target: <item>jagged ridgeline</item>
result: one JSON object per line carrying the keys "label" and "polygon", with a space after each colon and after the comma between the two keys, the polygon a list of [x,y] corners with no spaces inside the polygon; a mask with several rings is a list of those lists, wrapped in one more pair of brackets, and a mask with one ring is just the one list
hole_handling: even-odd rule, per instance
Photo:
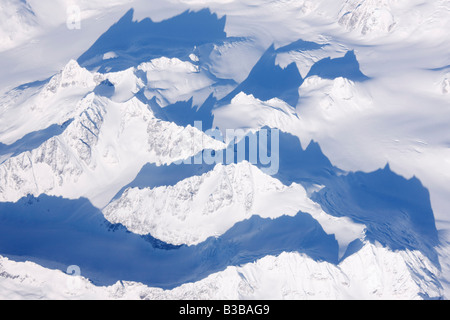
{"label": "jagged ridgeline", "polygon": [[[83,294],[146,298],[231,298],[252,299],[260,297],[291,298],[442,298],[440,238],[428,188],[417,178],[406,178],[385,162],[368,172],[345,169],[333,149],[354,150],[339,140],[339,134],[346,130],[358,140],[359,136],[351,121],[377,116],[380,109],[371,95],[378,79],[372,68],[361,68],[359,52],[370,46],[327,35],[328,29],[344,27],[359,36],[396,30],[396,21],[384,0],[376,14],[371,11],[373,0],[357,6],[341,5],[327,27],[316,26],[323,34],[314,37],[308,32],[283,33],[268,21],[271,32],[232,38],[226,31],[233,9],[222,15],[211,9],[190,9],[163,20],[135,19],[133,9],[120,11],[121,18],[106,30],[83,54],[52,77],[19,86],[0,97],[0,284],[23,287],[15,279],[31,279],[42,286],[59,286],[70,277],[64,273],[74,264],[84,277],[82,289],[53,289]],[[287,17],[314,12],[313,4],[264,3],[275,11],[282,4],[289,6]],[[239,65],[239,76],[224,67],[231,59]],[[445,80],[439,82],[441,92],[447,89]],[[429,72],[448,72],[448,67]],[[380,13],[382,20],[372,21]]]}

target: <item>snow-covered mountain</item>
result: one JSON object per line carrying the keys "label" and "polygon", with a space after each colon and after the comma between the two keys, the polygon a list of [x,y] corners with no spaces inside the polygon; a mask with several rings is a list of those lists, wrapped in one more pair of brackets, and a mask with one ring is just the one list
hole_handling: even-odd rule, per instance
{"label": "snow-covered mountain", "polygon": [[228,166],[219,165],[211,171],[200,177],[196,176],[182,181],[172,187],[161,187],[153,190],[147,189],[127,189],[119,200],[114,201],[103,211],[107,220],[114,224],[121,224],[134,233],[145,235],[150,234],[167,243],[178,245],[182,244],[193,245],[200,243],[210,237],[222,235],[237,223],[248,219],[255,215],[265,218],[275,219],[284,215],[295,216],[300,211],[307,213],[319,221],[326,232],[335,235],[340,245],[340,252],[344,253],[350,243],[355,240],[363,237],[364,226],[352,223],[349,219],[330,216],[321,210],[320,206],[309,199],[306,191],[301,185],[293,184],[289,187],[285,186],[277,180],[272,178],[247,162]]}
{"label": "snow-covered mountain", "polygon": [[340,16],[339,23],[349,29],[358,30],[361,34],[365,35],[372,32],[388,32],[392,31],[396,24],[395,17],[393,16],[389,1],[380,0],[366,1],[346,1],[339,14]]}
{"label": "snow-covered mountain", "polygon": [[[448,0],[440,0],[426,1],[420,0],[408,1],[400,0],[396,1],[388,0],[353,0],[331,1],[326,0],[319,2],[316,12],[336,18],[339,25],[346,30],[362,36],[365,38],[376,38],[391,35],[393,39],[418,36],[423,37],[427,34],[434,37],[442,32],[441,28],[448,24],[444,17],[448,16],[449,4]],[[433,35],[429,33],[431,29],[438,33]]]}
{"label": "snow-covered mountain", "polygon": [[450,74],[446,74],[444,77],[444,78],[441,83],[442,83],[442,92],[443,94],[447,94],[450,93]]}
{"label": "snow-covered mountain", "polygon": [[[79,277],[75,278],[58,271],[49,270],[32,263],[17,263],[5,258],[0,259],[0,269],[2,274],[0,295],[2,299],[60,299],[121,299],[169,300],[186,299],[222,299],[226,300],[249,299],[300,299],[305,300],[322,299],[349,299],[358,297],[360,299],[412,299],[435,298],[440,296],[440,286],[429,273],[434,267],[423,261],[420,253],[410,252],[395,254],[386,249],[367,244],[360,251],[337,266],[323,262],[317,262],[306,256],[295,253],[284,253],[277,257],[268,256],[251,264],[238,267],[230,267],[201,281],[187,284],[172,290],[164,290],[156,288],[150,288],[139,283],[125,282],[106,287],[94,287],[87,279]],[[419,273],[411,273],[412,269]],[[67,287],[76,289],[68,290]]]}
{"label": "snow-covered mountain", "polygon": [[449,0],[421,1],[360,0],[322,1],[261,0],[251,1],[152,0],[78,1],[82,28],[73,30],[66,25],[70,7],[66,1],[0,0],[0,64],[6,70],[0,78],[0,299],[392,299],[445,299],[450,293],[449,231],[450,179],[449,37],[447,30],[450,14]]}
{"label": "snow-covered mountain", "polygon": [[[150,108],[134,97],[123,103],[116,103],[103,96],[98,96],[93,92],[84,97],[76,104],[66,105],[67,99],[60,104],[73,107],[66,112],[59,110],[49,116],[53,117],[57,113],[63,113],[63,118],[59,122],[71,121],[62,134],[51,137],[35,149],[20,153],[5,160],[0,166],[2,201],[16,201],[30,193],[37,196],[43,193],[71,198],[86,197],[100,206],[105,205],[123,186],[132,181],[145,163],[168,164],[191,157],[204,149],[222,149],[225,145],[212,139],[196,129],[191,127],[182,128],[172,123],[165,122],[155,118]],[[30,106],[29,101],[24,102],[24,107],[42,115],[53,110],[46,109],[46,103],[57,95],[60,102],[62,92],[87,91],[95,88],[94,75],[78,66],[77,62],[71,61],[61,73],[52,78],[34,100],[36,104]],[[53,107],[58,108],[58,104],[54,102]]]}
{"label": "snow-covered mountain", "polygon": [[25,41],[28,37],[36,32],[37,24],[37,20],[34,12],[29,4],[26,0],[5,0],[0,3],[0,44],[1,42],[0,50],[5,50]]}

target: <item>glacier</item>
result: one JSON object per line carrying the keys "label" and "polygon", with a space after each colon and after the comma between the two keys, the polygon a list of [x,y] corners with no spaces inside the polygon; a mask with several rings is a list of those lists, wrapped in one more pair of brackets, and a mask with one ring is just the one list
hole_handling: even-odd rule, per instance
{"label": "glacier", "polygon": [[[67,3],[62,0],[0,0],[0,190],[0,299],[447,299],[450,293],[450,189],[449,62],[450,1],[330,0],[219,0],[152,0],[78,1],[80,29],[68,29]],[[265,141],[275,129],[279,134],[279,146],[258,144],[259,154],[278,155],[277,172],[268,171],[263,163],[255,163],[248,142]],[[229,151],[237,157],[212,164],[195,162],[204,155]],[[212,128],[224,135],[228,129],[241,133],[237,140],[227,141],[209,134]],[[75,265],[80,274],[71,274]]]}

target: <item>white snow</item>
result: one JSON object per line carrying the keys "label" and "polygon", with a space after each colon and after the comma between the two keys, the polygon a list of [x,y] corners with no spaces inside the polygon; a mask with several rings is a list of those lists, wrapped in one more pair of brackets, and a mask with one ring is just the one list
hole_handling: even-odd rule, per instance
{"label": "white snow", "polygon": [[361,1],[357,0],[355,1],[347,1],[344,5],[339,14],[340,18],[339,23],[350,30],[357,30],[364,35],[374,32],[390,32],[395,27],[396,23],[395,19],[391,11],[389,0],[369,0]]}
{"label": "white snow", "polygon": [[109,287],[96,287],[86,279],[79,276],[75,277],[56,271],[43,268],[33,263],[17,263],[5,258],[0,258],[0,300],[27,299],[123,299],[167,300],[217,299],[221,300],[250,299],[276,300],[281,299],[317,299],[321,300],[340,299],[361,299],[400,300],[421,299],[425,296],[432,298],[440,298],[443,290],[435,278],[439,271],[418,252],[407,251],[395,253],[379,246],[366,244],[359,252],[349,257],[337,266],[324,262],[318,262],[298,253],[284,253],[277,257],[268,256],[253,263],[237,267],[229,267],[224,271],[212,275],[198,282],[185,284],[172,290],[166,290],[148,287],[138,283],[128,282],[121,282]]}
{"label": "white snow", "polygon": [[[29,134],[74,119],[64,133],[50,139],[37,148],[13,157],[11,153],[0,156],[0,201],[15,201],[28,194],[47,194],[73,198],[86,197],[102,209],[119,190],[133,180],[145,163],[167,164],[191,156],[205,148],[222,149],[223,144],[211,140],[195,129],[157,120],[147,106],[133,97],[142,88],[148,98],[156,97],[162,107],[194,97],[194,104],[201,104],[212,91],[219,98],[225,89],[211,88],[213,82],[198,62],[205,63],[216,77],[243,81],[263,52],[273,43],[278,48],[300,39],[329,45],[316,51],[294,51],[278,55],[277,63],[283,66],[295,61],[303,77],[319,59],[340,57],[348,50],[355,50],[362,72],[372,79],[361,84],[341,77],[332,81],[310,76],[299,89],[301,99],[295,108],[278,99],[263,102],[242,92],[227,105],[214,110],[215,124],[222,129],[238,128],[251,131],[268,125],[298,136],[303,144],[314,138],[335,166],[348,171],[374,171],[389,162],[393,171],[408,178],[415,176],[429,189],[442,243],[439,250],[442,274],[419,252],[404,251],[394,252],[369,244],[336,266],[293,253],[284,253],[277,257],[266,257],[253,264],[229,268],[194,284],[188,284],[171,291],[148,288],[141,284],[125,283],[106,288],[95,287],[85,278],[81,290],[69,290],[66,285],[69,276],[28,263],[17,263],[0,258],[0,299],[38,298],[43,299],[110,298],[126,299],[215,298],[222,299],[289,298],[358,298],[415,299],[450,295],[450,215],[450,154],[449,107],[450,77],[448,71],[432,71],[449,65],[450,0],[324,0],[316,1],[278,0],[155,0],[77,1],[82,13],[81,30],[68,30],[66,26],[68,0],[0,0],[0,142],[9,145]],[[327,233],[336,235],[342,249],[362,232],[361,226],[330,217],[308,198],[300,185],[285,186],[250,166],[217,166],[213,172],[184,180],[174,186],[151,189],[130,189],[103,211],[109,220],[124,223],[133,232],[152,235],[171,243],[197,243],[209,236],[222,234],[236,223],[254,215],[273,218],[304,210],[319,221]],[[131,7],[135,8],[137,21],[148,16],[159,22],[189,9],[197,10],[206,6],[220,16],[227,15],[226,33],[230,37],[246,37],[239,41],[214,45],[210,57],[191,55],[189,62],[174,58],[159,58],[124,71],[102,75],[80,67],[74,60]],[[91,93],[105,78],[115,85],[115,93],[109,99]],[[52,77],[51,81],[22,90],[9,91],[18,85]],[[116,52],[106,52],[104,59],[116,59]],[[193,143],[192,135],[201,137],[202,143]],[[137,71],[145,71],[145,79],[140,78]]]}
{"label": "white snow", "polygon": [[194,94],[194,105],[201,105],[210,94],[209,87],[214,83],[205,74],[201,73],[199,67],[189,62],[185,62],[175,58],[170,59],[163,57],[150,62],[141,64],[138,68],[146,73],[148,84],[146,94],[148,100],[157,96],[157,102],[163,107],[181,101],[188,101]]}
{"label": "white snow", "polygon": [[22,43],[37,32],[38,26],[36,19],[35,14],[27,1],[21,0],[2,0],[0,3],[0,51],[6,50]]}
{"label": "white snow", "polygon": [[295,109],[290,106],[285,102],[279,99],[275,98],[269,101],[264,102],[251,96],[241,92],[233,99],[230,104],[216,109],[213,112],[215,117],[213,126],[222,130],[225,135],[226,129],[240,129],[247,133],[266,126],[274,128],[278,128],[283,130],[294,127],[298,124],[299,120]]}
{"label": "white snow", "polygon": [[115,52],[111,51],[112,52],[108,52],[104,54],[103,59],[104,60],[108,60],[117,58],[118,56]]}
{"label": "white snow", "polygon": [[96,87],[102,81],[102,75],[91,73],[85,69],[80,67],[76,61],[71,60],[59,73],[52,77],[48,83],[35,87],[32,86],[24,91],[18,90],[14,90],[9,92],[0,98],[0,142],[7,144],[11,144],[18,140],[27,134],[36,131],[42,130],[53,124],[62,124],[75,116],[78,111],[77,105],[82,98]]}
{"label": "white snow", "polygon": [[189,57],[192,62],[198,62],[200,61],[198,56],[194,54],[190,54]]}
{"label": "white snow", "polygon": [[103,97],[98,97],[93,92],[81,101],[78,107],[79,114],[63,133],[45,142],[38,148],[6,160],[0,167],[0,200],[15,202],[28,194],[39,195],[44,193],[71,199],[86,197],[99,207],[104,207],[122,187],[132,181],[146,163],[154,163],[158,165],[168,164],[191,157],[204,149],[223,150],[224,144],[212,139],[193,127],[184,128],[171,123],[161,121],[155,118],[149,108],[136,98],[119,104]]}
{"label": "white snow", "polygon": [[450,93],[450,73],[448,73],[442,81],[442,86],[441,84],[442,89],[442,93],[445,94],[446,94]]}
{"label": "white snow", "polygon": [[218,164],[214,170],[202,176],[198,176],[186,179],[171,187],[163,187],[152,189],[127,189],[120,199],[114,201],[103,210],[106,218],[113,224],[121,223],[134,233],[145,235],[149,234],[167,243],[178,245],[182,244],[193,245],[201,243],[210,237],[222,235],[237,223],[246,220],[255,215],[265,218],[275,219],[284,215],[293,216],[300,212],[307,213],[317,220],[328,234],[334,234],[339,243],[341,255],[343,255],[349,243],[357,239],[363,238],[365,226],[351,222],[348,218],[334,218],[323,211],[320,206],[308,198],[306,190],[296,183],[288,187],[277,180],[265,174],[257,168],[247,162],[225,166]]}

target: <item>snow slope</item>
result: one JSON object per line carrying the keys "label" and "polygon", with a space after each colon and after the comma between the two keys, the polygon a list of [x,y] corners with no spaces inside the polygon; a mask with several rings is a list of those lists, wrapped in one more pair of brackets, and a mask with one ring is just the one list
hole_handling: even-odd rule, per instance
{"label": "snow slope", "polygon": [[184,244],[194,245],[204,241],[209,237],[222,235],[238,222],[248,219],[254,215],[274,219],[284,215],[295,216],[299,211],[308,213],[319,222],[328,234],[334,234],[339,242],[341,257],[345,252],[348,245],[356,239],[363,238],[364,226],[356,224],[345,218],[336,218],[328,215],[321,210],[320,206],[310,200],[305,189],[296,183],[288,187],[275,180],[247,162],[243,162],[236,165],[224,166],[219,164],[213,170],[202,176],[189,178],[172,187],[162,187],[154,189],[127,189],[119,199],[112,202],[103,211],[107,220],[114,224],[119,223],[124,225],[132,232],[143,235],[150,234],[164,242],[176,245]]}
{"label": "snow slope", "polygon": [[[0,79],[0,206],[9,210],[0,213],[4,225],[30,230],[29,239],[40,234],[29,225],[55,226],[84,243],[91,239],[79,229],[97,237],[98,257],[108,256],[109,245],[126,238],[125,252],[133,252],[147,264],[148,251],[162,263],[185,261],[190,275],[171,278],[163,274],[146,277],[137,266],[127,275],[144,283],[124,282],[106,288],[89,283],[104,266],[99,259],[89,257],[90,251],[70,253],[90,267],[80,289],[71,288],[74,278],[52,269],[66,270],[67,254],[45,251],[63,238],[53,229],[51,243],[36,241],[39,255],[19,256],[35,247],[14,247],[14,235],[4,230],[0,266],[0,296],[4,298],[168,299],[172,298],[305,299],[312,298],[421,299],[449,297],[450,192],[448,68],[450,2],[446,0],[247,1],[157,0],[78,1],[82,18],[80,30],[67,30],[67,1],[0,0],[0,67],[4,71]],[[221,150],[226,146],[190,125],[195,120],[203,120],[205,125],[254,133],[265,127],[281,129],[283,144],[280,173],[272,178],[250,163],[187,167],[174,164],[207,149]],[[101,220],[98,226],[84,219],[91,202],[115,227]],[[119,256],[108,274],[114,282],[124,277]],[[19,224],[28,204],[43,215]],[[57,206],[67,202],[69,220],[58,214]],[[45,202],[55,205],[49,209],[57,218],[47,221]],[[30,262],[20,263],[12,261],[39,261],[46,269]],[[41,257],[50,257],[51,262],[41,262]],[[28,195],[43,196],[34,201]]]}
{"label": "snow slope", "polygon": [[7,50],[21,43],[22,43],[35,33],[38,26],[36,16],[28,2],[24,0],[2,0],[0,3],[0,44],[1,42],[0,50]]}
{"label": "snow slope", "polygon": [[146,96],[150,99],[156,96],[158,104],[163,107],[181,101],[185,101],[190,99],[194,93],[198,95],[200,90],[205,92],[193,101],[198,105],[204,102],[210,93],[208,89],[214,82],[201,72],[199,67],[187,61],[182,61],[176,58],[170,59],[164,57],[152,61],[148,63],[144,63],[137,68],[145,72],[148,84]]}
{"label": "snow slope", "polygon": [[[51,79],[36,96],[31,98],[32,104],[27,99],[21,107],[39,115],[35,118],[26,118],[38,125],[64,122],[73,117],[73,120],[64,132],[45,141],[38,148],[24,152],[7,159],[0,165],[1,197],[3,201],[16,201],[28,194],[38,195],[45,193],[73,198],[86,196],[99,206],[105,206],[123,186],[132,181],[145,163],[168,164],[191,157],[204,149],[222,149],[224,145],[208,137],[193,127],[183,128],[156,119],[150,109],[136,98],[118,104],[105,97],[90,93],[76,103],[74,102],[84,94],[95,88],[95,77],[102,78],[79,67],[73,60],[62,72]],[[22,132],[34,128],[16,119],[23,127]],[[16,114],[17,110],[11,111],[9,103],[6,107],[6,113]],[[68,103],[67,92],[70,92],[73,104]],[[40,115],[46,121],[36,121]]]}
{"label": "snow slope", "polygon": [[80,67],[76,61],[71,60],[60,72],[51,78],[48,82],[32,84],[17,88],[6,93],[2,98],[0,103],[1,121],[2,126],[0,141],[5,144],[9,144],[13,143],[30,132],[42,130],[55,123],[62,124],[75,116],[78,110],[77,104],[102,81],[102,76],[90,73],[85,69]]}
{"label": "snow slope", "polygon": [[230,267],[199,282],[185,284],[175,289],[166,291],[131,282],[121,282],[109,287],[96,287],[86,279],[43,268],[33,263],[17,263],[5,258],[0,259],[0,297],[7,300],[18,299],[140,299],[148,300],[163,299],[282,299],[389,299],[398,300],[405,299],[440,298],[442,289],[431,271],[438,272],[418,252],[393,253],[381,247],[367,244],[359,252],[349,257],[338,266],[331,265],[325,262],[317,262],[303,255],[295,253],[284,253],[277,257],[269,256],[250,264],[237,267]]}
{"label": "snow slope", "polygon": [[363,35],[374,32],[390,32],[395,27],[396,22],[391,10],[389,1],[379,0],[372,0],[368,1],[347,1],[344,5],[339,14],[340,18],[338,23],[350,30],[357,30]]}
{"label": "snow slope", "polygon": [[[129,0],[117,0],[105,2],[103,1],[89,1],[83,0],[74,2],[62,0],[47,1],[25,0],[2,0],[0,3],[0,41],[1,39],[0,51],[10,50],[43,33],[46,28],[68,23],[69,16],[79,11],[81,20],[97,15],[102,9],[132,2]],[[73,10],[75,5],[76,11]]]}

